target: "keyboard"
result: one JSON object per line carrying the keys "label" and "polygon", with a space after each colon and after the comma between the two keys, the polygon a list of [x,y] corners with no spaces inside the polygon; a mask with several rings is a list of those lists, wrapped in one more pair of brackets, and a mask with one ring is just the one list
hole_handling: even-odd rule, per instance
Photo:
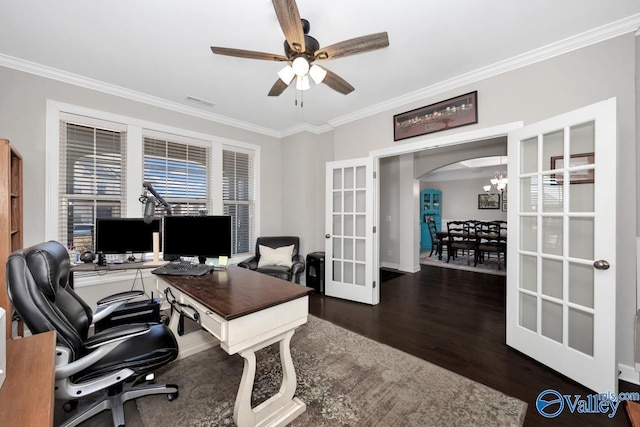
{"label": "keyboard", "polygon": [[184,262],[178,263],[170,263],[155,269],[150,272],[158,275],[170,275],[193,276],[200,276],[208,273],[212,271],[214,267],[201,264],[195,264]]}

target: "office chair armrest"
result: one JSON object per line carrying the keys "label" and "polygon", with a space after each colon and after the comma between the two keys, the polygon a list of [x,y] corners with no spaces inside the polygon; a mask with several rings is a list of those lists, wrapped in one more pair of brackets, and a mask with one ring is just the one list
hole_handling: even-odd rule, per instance
{"label": "office chair armrest", "polygon": [[94,324],[107,317],[117,309],[129,301],[145,294],[142,290],[136,290],[134,291],[128,291],[115,294],[105,297],[97,302],[97,309],[93,315],[92,324]]}
{"label": "office chair armrest", "polygon": [[86,348],[90,349],[94,349],[114,341],[121,341],[146,333],[151,329],[151,325],[147,323],[136,323],[132,324],[121,325],[112,327],[97,333],[91,337],[87,338],[84,343]]}
{"label": "office chair armrest", "polygon": [[67,378],[87,368],[103,358],[124,341],[137,336],[147,333],[152,327],[148,324],[136,324],[134,325],[124,325],[112,328],[101,332],[90,338],[86,342],[86,347],[95,350],[81,358],[69,363],[71,356],[69,348],[62,346],[56,346],[56,361],[55,376],[56,380]]}
{"label": "office chair armrest", "polygon": [[255,256],[250,258],[249,258],[237,264],[240,267],[252,270],[256,270],[258,265],[258,261]]}
{"label": "office chair armrest", "polygon": [[96,303],[98,307],[109,305],[116,303],[125,302],[129,301],[137,297],[144,295],[144,291],[140,290],[133,291],[129,291],[117,293],[103,298]]}
{"label": "office chair armrest", "polygon": [[292,263],[291,270],[292,274],[295,275],[300,273],[304,271],[305,267],[305,263],[303,262],[297,261]]}

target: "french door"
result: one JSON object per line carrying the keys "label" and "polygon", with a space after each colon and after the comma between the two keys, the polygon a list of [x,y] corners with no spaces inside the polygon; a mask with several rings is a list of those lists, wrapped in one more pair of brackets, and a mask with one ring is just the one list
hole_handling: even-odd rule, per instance
{"label": "french door", "polygon": [[369,304],[379,304],[379,295],[377,260],[374,256],[373,244],[374,230],[374,194],[373,159],[371,157],[326,163],[326,196],[325,291],[326,295]]}
{"label": "french door", "polygon": [[508,140],[509,164],[509,227],[507,281],[507,344],[597,392],[617,391],[616,340],[616,162],[617,145],[616,124],[616,99],[610,99],[510,132]]}

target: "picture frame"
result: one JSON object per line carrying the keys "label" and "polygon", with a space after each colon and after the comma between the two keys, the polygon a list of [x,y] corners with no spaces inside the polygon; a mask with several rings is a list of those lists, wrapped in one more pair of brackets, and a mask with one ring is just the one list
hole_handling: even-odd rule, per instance
{"label": "picture frame", "polygon": [[502,201],[501,206],[501,211],[503,212],[507,212],[508,204],[508,202],[506,201]]}
{"label": "picture frame", "polygon": [[483,194],[478,194],[478,209],[500,209],[501,205],[500,204],[500,194],[491,194],[485,193]]}
{"label": "picture frame", "polygon": [[404,139],[450,129],[473,124],[478,123],[477,91],[468,93],[433,104],[398,114],[393,116],[394,128],[394,141],[399,141]]}
{"label": "picture frame", "polygon": [[[594,183],[594,169],[589,169],[587,170],[571,172],[571,179],[570,184],[577,184]],[[569,167],[578,166],[589,164],[593,164],[595,160],[595,155],[593,151],[589,153],[571,154],[569,161]],[[550,162],[550,169],[559,169],[564,168],[564,156],[552,156]],[[557,185],[563,185],[564,178],[564,174],[552,174],[550,177],[555,178]]]}

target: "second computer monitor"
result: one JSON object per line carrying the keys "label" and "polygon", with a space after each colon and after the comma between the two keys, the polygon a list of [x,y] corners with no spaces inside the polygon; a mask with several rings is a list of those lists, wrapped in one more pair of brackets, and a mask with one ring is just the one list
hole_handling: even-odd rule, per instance
{"label": "second computer monitor", "polygon": [[231,257],[231,216],[166,216],[164,220],[163,241],[163,260],[175,260],[181,257],[198,257],[202,263],[205,258],[218,258],[222,256]]}

